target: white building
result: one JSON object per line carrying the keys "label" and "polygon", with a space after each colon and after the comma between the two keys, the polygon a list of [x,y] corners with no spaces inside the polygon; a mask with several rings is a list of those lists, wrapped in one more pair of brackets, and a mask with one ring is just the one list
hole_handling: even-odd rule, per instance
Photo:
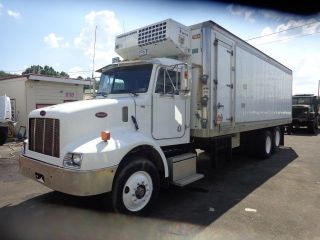
{"label": "white building", "polygon": [[72,101],[83,100],[84,97],[83,92],[84,85],[90,85],[89,81],[76,79],[32,74],[1,78],[0,79],[0,96],[5,94],[11,99],[13,120],[17,122],[16,131],[21,126],[27,127],[27,119],[30,112],[35,109],[43,107]]}

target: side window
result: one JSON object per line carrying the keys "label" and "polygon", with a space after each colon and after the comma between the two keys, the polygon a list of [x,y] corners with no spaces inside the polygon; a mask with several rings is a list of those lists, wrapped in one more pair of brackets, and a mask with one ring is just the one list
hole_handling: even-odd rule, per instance
{"label": "side window", "polygon": [[156,86],[155,93],[166,94],[174,94],[178,95],[179,93],[180,86],[181,82],[181,76],[180,72],[161,68],[158,73],[157,83]]}
{"label": "side window", "polygon": [[125,90],[125,87],[124,80],[120,79],[115,79],[113,85],[113,91],[118,91]]}

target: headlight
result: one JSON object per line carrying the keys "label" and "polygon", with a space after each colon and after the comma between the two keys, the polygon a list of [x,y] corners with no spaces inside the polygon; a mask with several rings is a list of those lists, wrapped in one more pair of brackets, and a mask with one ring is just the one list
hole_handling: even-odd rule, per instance
{"label": "headlight", "polygon": [[73,168],[79,169],[81,167],[82,159],[83,155],[80,153],[67,153],[64,158],[63,161],[63,165],[64,167]]}

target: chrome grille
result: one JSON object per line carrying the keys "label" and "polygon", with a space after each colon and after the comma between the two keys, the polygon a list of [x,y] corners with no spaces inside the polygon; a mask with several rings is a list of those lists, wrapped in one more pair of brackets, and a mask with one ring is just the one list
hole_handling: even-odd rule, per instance
{"label": "chrome grille", "polygon": [[308,114],[305,114],[305,112],[308,112],[308,108],[302,107],[296,107],[292,109],[292,114],[293,118],[297,118],[301,117],[304,118],[302,117],[307,117]]}
{"label": "chrome grille", "polygon": [[60,157],[60,141],[59,143],[60,136],[59,131],[60,133],[60,125],[58,119],[44,118],[29,118],[29,150],[55,157]]}

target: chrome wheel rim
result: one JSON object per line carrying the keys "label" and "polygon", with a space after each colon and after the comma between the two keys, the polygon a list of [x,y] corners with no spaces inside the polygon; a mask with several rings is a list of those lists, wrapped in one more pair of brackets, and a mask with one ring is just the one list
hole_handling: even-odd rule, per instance
{"label": "chrome wheel rim", "polygon": [[143,171],[138,171],[131,175],[127,180],[124,186],[122,195],[123,197],[123,201],[124,205],[129,211],[136,212],[144,208],[148,203],[150,201],[153,189],[153,186],[151,177],[147,172]]}
{"label": "chrome wheel rim", "polygon": [[267,136],[266,141],[265,149],[267,154],[269,154],[271,151],[272,142],[270,136]]}
{"label": "chrome wheel rim", "polygon": [[277,130],[275,133],[275,146],[278,147],[280,146],[280,132]]}

